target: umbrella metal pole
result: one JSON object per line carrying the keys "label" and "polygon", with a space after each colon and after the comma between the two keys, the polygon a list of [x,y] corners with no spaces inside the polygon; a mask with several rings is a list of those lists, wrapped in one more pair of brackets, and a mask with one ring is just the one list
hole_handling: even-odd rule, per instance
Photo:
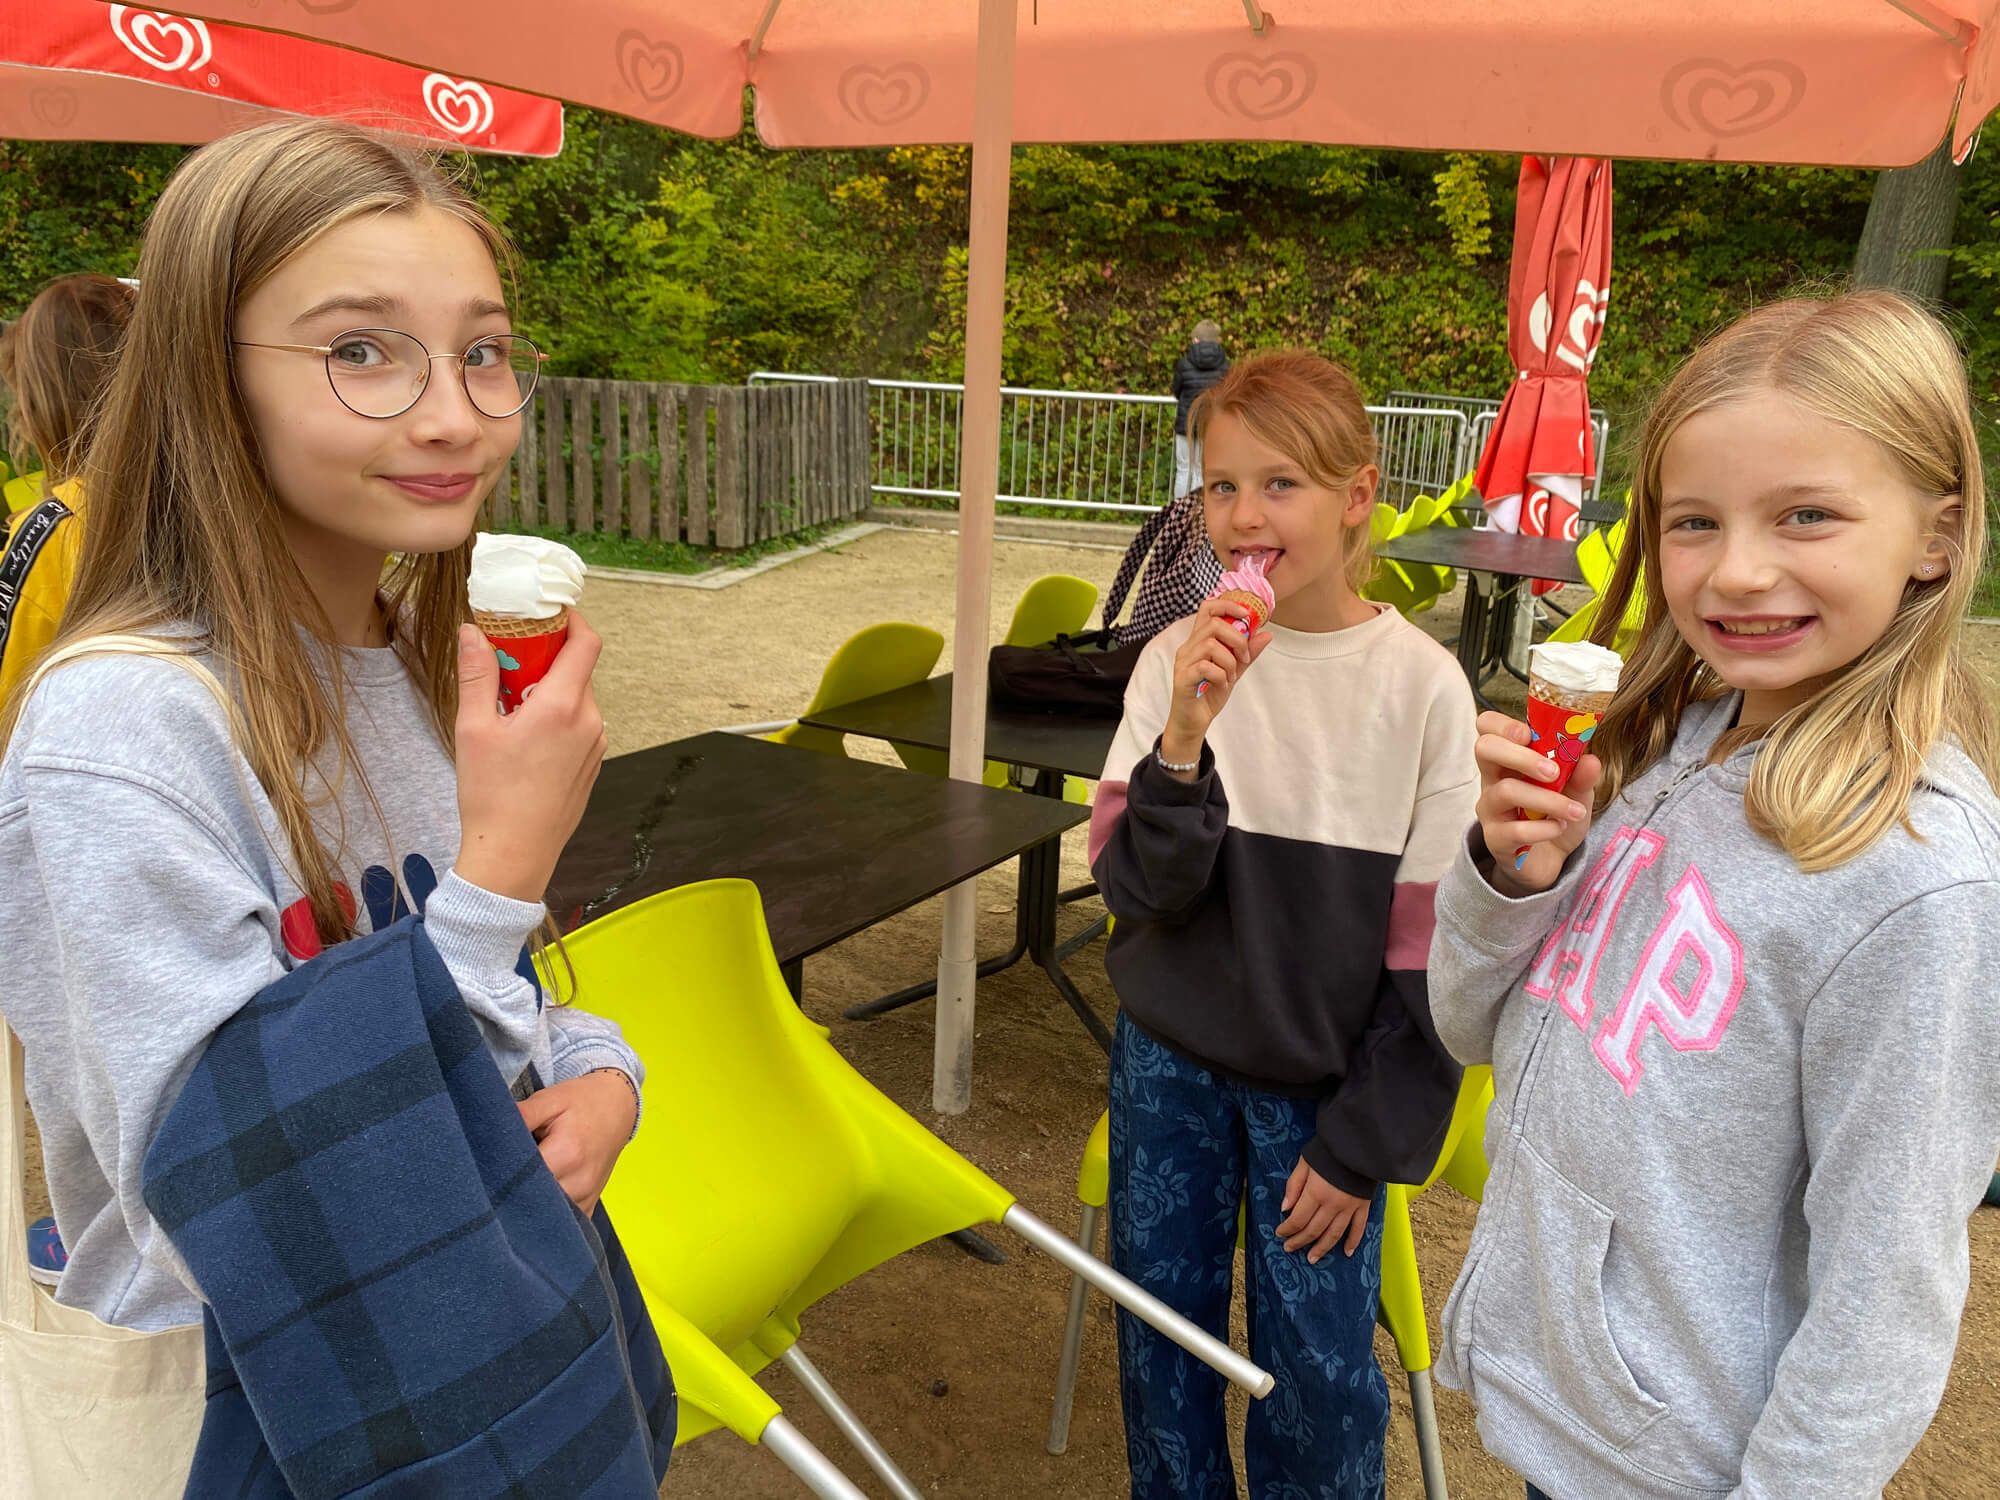
{"label": "umbrella metal pole", "polygon": [[[958,557],[949,769],[953,778],[982,781],[995,497],[998,484],[1002,328],[1018,0],[980,0],[973,125],[965,375],[962,421]],[[946,892],[935,1028],[933,1105],[940,1113],[963,1113],[970,1105],[976,974],[977,879],[964,882]]]}

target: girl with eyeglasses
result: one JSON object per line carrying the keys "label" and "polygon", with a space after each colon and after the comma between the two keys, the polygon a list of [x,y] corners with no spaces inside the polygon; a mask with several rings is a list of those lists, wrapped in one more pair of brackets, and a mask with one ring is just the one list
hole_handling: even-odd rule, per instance
{"label": "girl with eyeglasses", "polygon": [[606,741],[590,683],[600,638],[574,615],[565,649],[528,705],[498,715],[494,656],[468,622],[467,577],[476,512],[504,473],[542,357],[512,332],[501,282],[502,235],[426,158],[342,124],[292,121],[224,139],[190,156],[162,196],[147,229],[135,315],[81,471],[92,507],[74,591],[59,634],[0,710],[0,867],[9,873],[0,915],[0,1010],[21,1041],[65,1263],[56,1299],[124,1328],[154,1330],[199,1319],[200,1296],[141,1197],[144,1155],[211,1034],[263,988],[329,947],[417,911],[503,1074],[516,1088],[542,1156],[571,1199],[588,1212],[637,1124],[641,1065],[614,1025],[570,1005],[546,1004],[528,957],[547,927],[542,894],[596,777]]}

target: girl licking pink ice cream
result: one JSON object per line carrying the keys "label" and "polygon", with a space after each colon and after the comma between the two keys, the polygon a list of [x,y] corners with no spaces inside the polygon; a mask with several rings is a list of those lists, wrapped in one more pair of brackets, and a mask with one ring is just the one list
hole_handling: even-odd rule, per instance
{"label": "girl licking pink ice cream", "polygon": [[[1247,638],[1253,637],[1269,620],[1275,609],[1275,594],[1264,574],[1266,554],[1252,553],[1244,558],[1241,566],[1224,573],[1209,598],[1224,599],[1241,607],[1248,616],[1232,618],[1230,623]],[[1204,682],[1197,686],[1196,697],[1203,696],[1208,684]]]}

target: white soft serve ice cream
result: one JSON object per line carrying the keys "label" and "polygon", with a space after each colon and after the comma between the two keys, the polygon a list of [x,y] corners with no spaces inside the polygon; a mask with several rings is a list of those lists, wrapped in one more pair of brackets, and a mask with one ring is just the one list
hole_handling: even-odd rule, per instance
{"label": "white soft serve ice cream", "polygon": [[1558,690],[1571,693],[1611,693],[1616,691],[1623,662],[1616,651],[1585,641],[1547,643],[1530,647],[1530,673]]}
{"label": "white soft serve ice cream", "polygon": [[469,583],[469,604],[476,613],[523,619],[550,619],[577,604],[587,569],[581,558],[564,544],[532,536],[480,533],[475,538]]}

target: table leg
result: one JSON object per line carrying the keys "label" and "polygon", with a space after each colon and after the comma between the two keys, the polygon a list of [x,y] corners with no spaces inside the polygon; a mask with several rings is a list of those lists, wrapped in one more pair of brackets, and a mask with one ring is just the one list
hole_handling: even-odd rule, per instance
{"label": "table leg", "polygon": [[[1034,902],[1026,927],[1030,956],[1040,965],[1059,994],[1104,1051],[1110,1051],[1111,1034],[1062,968],[1062,962],[1075,948],[1057,944],[1055,917],[1062,900],[1060,889],[1061,839],[1051,838],[1022,856],[1021,896]],[[1033,794],[1060,800],[1064,794],[1064,776],[1045,772],[1033,790]]]}
{"label": "table leg", "polygon": [[[868,1020],[935,996],[937,981],[933,979],[848,1008],[841,1014],[851,1020]],[[1017,889],[1017,921],[1015,942],[1006,953],[980,962],[976,968],[977,978],[987,978],[1012,966],[1028,954],[1027,904]]]}
{"label": "table leg", "polygon": [[1490,710],[1493,706],[1482,692],[1488,637],[1492,613],[1477,575],[1466,572],[1464,598],[1457,644],[1457,655],[1477,705],[1482,710]]}
{"label": "table leg", "polygon": [[[1067,944],[1057,944],[1055,914],[1064,899],[1078,899],[1092,887],[1064,893],[1060,890],[1061,840],[1059,835],[1029,848],[1018,859],[1015,942],[1007,953],[981,962],[975,971],[980,978],[990,977],[1026,957],[1041,967],[1064,1000],[1102,1048],[1108,1053],[1112,1036],[1061,967],[1061,963],[1100,932],[1101,922]],[[936,995],[936,980],[930,980],[843,1010],[845,1019],[868,1020]],[[1051,771],[1038,776],[1034,784],[1022,788],[1027,794],[1062,800],[1065,778]]]}
{"label": "table leg", "polygon": [[1482,672],[1486,643],[1488,611],[1487,601],[1477,576],[1467,572],[1457,652],[1461,666],[1476,691],[1483,680]]}

